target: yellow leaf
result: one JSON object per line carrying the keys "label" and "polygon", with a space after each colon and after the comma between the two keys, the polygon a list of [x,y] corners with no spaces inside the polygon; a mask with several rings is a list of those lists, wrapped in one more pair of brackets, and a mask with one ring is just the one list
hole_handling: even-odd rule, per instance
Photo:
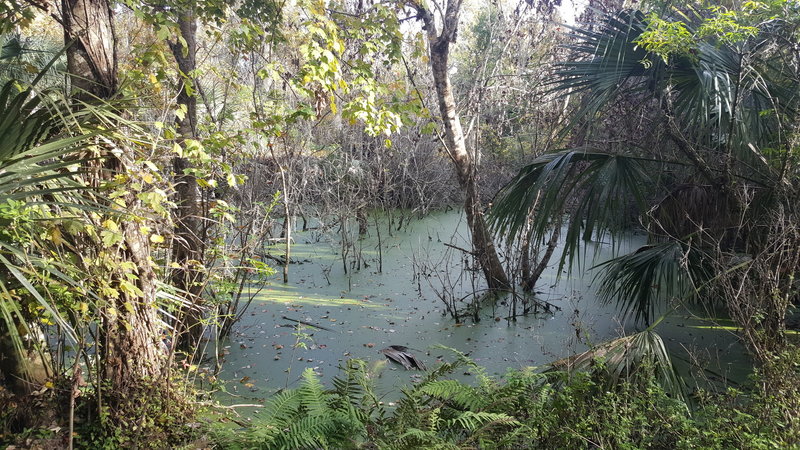
{"label": "yellow leaf", "polygon": [[162,236],[157,234],[154,234],[150,236],[150,241],[155,244],[159,244],[164,242],[165,240],[166,239]]}
{"label": "yellow leaf", "polygon": [[54,227],[49,230],[49,236],[51,241],[56,245],[60,245],[64,243],[65,242],[62,237],[62,233],[58,227]]}
{"label": "yellow leaf", "polygon": [[113,221],[113,220],[109,219],[102,223],[102,226],[108,230],[114,232],[118,231],[119,229],[118,225]]}

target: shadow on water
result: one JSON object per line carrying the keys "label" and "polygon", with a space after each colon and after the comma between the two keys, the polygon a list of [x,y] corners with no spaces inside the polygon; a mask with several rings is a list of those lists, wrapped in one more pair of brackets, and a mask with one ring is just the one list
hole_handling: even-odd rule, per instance
{"label": "shadow on water", "polygon": [[[579,276],[557,275],[556,262],[544,272],[537,287],[538,297],[560,308],[544,314],[533,314],[508,321],[508,308],[500,304],[480,308],[480,322],[455,323],[448,315],[435,286],[415,274],[423,257],[429,268],[449,279],[459,298],[486,287],[463,277],[460,258],[444,258],[449,246],[468,247],[466,226],[460,212],[440,212],[410,222],[401,230],[382,229],[379,240],[374,229],[359,242],[361,270],[344,270],[339,242],[313,231],[293,233],[296,241],[292,251],[292,258],[306,263],[290,265],[290,283],[283,285],[278,277],[258,294],[246,316],[235,328],[230,341],[224,343],[225,364],[220,378],[227,381],[227,394],[220,394],[220,400],[227,403],[249,403],[262,400],[281,388],[294,386],[304,369],[311,368],[326,382],[338,374],[338,367],[348,358],[359,358],[378,365],[387,361],[380,350],[392,345],[408,346],[427,367],[434,367],[447,353],[433,346],[440,345],[460,350],[486,369],[489,375],[501,375],[509,368],[537,366],[586,350],[592,345],[618,337],[635,328],[620,321],[613,305],[603,305],[596,299],[590,270]],[[675,356],[677,366],[686,371],[694,363],[710,368],[705,374],[709,379],[742,378],[748,364],[732,331],[712,326],[685,311],[667,318],[657,329]],[[399,387],[417,380],[420,372],[404,370],[400,365],[388,363],[377,380],[378,390],[388,401],[398,396]],[[611,258],[611,244],[594,244],[594,263]],[[620,252],[643,241],[643,236],[633,236],[618,245]],[[456,375],[465,381],[475,377],[467,372]],[[314,325],[297,329],[302,322]]]}

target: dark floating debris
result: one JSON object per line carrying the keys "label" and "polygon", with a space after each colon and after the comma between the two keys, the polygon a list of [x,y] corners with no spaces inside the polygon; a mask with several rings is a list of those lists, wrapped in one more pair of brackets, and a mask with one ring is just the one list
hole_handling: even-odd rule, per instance
{"label": "dark floating debris", "polygon": [[402,365],[407,370],[417,369],[418,370],[427,370],[424,364],[411,353],[409,352],[407,347],[400,345],[391,345],[384,349],[380,350],[388,359]]}
{"label": "dark floating debris", "polygon": [[[332,332],[336,332],[335,330],[311,323],[307,321],[294,319],[288,317],[284,315],[285,316],[281,316],[282,319],[287,320],[314,328],[318,329]],[[293,328],[295,326],[289,325]],[[331,319],[332,321],[335,319]]]}

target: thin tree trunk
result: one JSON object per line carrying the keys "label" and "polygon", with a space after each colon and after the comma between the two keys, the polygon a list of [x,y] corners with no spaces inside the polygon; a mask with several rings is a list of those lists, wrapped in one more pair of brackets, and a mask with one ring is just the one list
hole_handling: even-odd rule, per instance
{"label": "thin tree trunk", "polygon": [[531,244],[532,230],[530,227],[530,214],[529,214],[526,225],[523,230],[520,246],[520,270],[521,280],[523,280],[523,291],[525,284],[525,280],[529,279],[531,274]]}
{"label": "thin tree trunk", "polygon": [[529,279],[531,274],[531,263],[530,259],[531,255],[531,240],[533,232],[532,222],[533,222],[535,211],[538,205],[541,196],[537,194],[537,196],[532,205],[530,206],[523,231],[520,246],[520,251],[521,257],[520,266],[521,278],[524,284],[525,280]]}
{"label": "thin tree trunk", "polygon": [[366,235],[368,231],[368,221],[366,212],[364,206],[357,208],[356,212],[356,216],[358,225],[358,231],[360,238]]}
{"label": "thin tree trunk", "polygon": [[[184,292],[191,306],[184,309],[179,319],[182,333],[179,337],[181,346],[193,349],[199,342],[203,332],[202,319],[202,294],[204,279],[200,266],[203,256],[201,197],[196,178],[189,170],[193,167],[187,158],[178,156],[172,160],[174,174],[176,207],[173,211],[174,225],[173,260],[178,266],[172,273],[172,282],[176,287]],[[183,109],[183,116],[176,119],[179,135],[178,143],[182,144],[197,137],[197,99],[191,92],[196,62],[197,47],[196,42],[197,25],[194,13],[190,8],[179,12],[178,25],[183,41],[177,40],[169,44],[178,66],[181,82],[177,100],[179,107]]]}
{"label": "thin tree trunk", "polygon": [[547,245],[544,253],[535,268],[526,277],[523,281],[522,289],[526,292],[532,292],[536,284],[547,266],[557,246],[561,231],[561,226],[560,222],[554,226],[553,231]]}
{"label": "thin tree trunk", "polygon": [[283,282],[288,284],[289,280],[289,266],[291,259],[291,218],[289,205],[287,200],[284,203],[284,216],[286,225],[285,242],[285,253],[284,257],[285,259],[283,269]]}
{"label": "thin tree trunk", "polygon": [[510,289],[510,283],[498,256],[494,245],[493,238],[486,225],[477,187],[476,178],[475,158],[466,148],[465,139],[456,108],[455,101],[448,71],[448,64],[450,44],[455,41],[459,19],[461,0],[449,0],[445,6],[441,35],[437,31],[436,22],[431,12],[419,3],[413,3],[425,25],[428,36],[431,65],[441,117],[445,131],[444,140],[450,157],[454,164],[459,184],[465,195],[464,206],[467,222],[471,232],[473,249],[476,254],[490,289]]}
{"label": "thin tree trunk", "polygon": [[[284,221],[283,225],[282,236],[285,240],[285,251],[283,267],[283,282],[288,284],[289,278],[289,267],[291,255],[291,226],[291,212],[289,196],[289,181],[287,178],[287,168],[282,165],[277,159],[274,151],[274,147],[271,144],[269,147],[272,158],[278,166],[281,182],[283,206],[284,206]],[[288,165],[290,159],[287,155],[286,161]]]}

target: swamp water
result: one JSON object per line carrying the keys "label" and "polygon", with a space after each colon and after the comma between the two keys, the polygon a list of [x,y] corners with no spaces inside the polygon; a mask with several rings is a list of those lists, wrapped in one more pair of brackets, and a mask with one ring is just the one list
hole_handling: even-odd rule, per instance
{"label": "swamp water", "polygon": [[[378,395],[388,402],[399,397],[399,389],[422,376],[388,360],[378,351],[392,345],[406,346],[431,369],[442,359],[453,361],[453,354],[436,346],[450,347],[468,355],[490,375],[502,375],[509,368],[541,366],[638,329],[634,324],[621,323],[614,305],[602,305],[596,297],[590,269],[556,277],[559,248],[537,286],[538,297],[561,309],[510,320],[508,305],[483,306],[478,324],[467,317],[461,325],[443,313],[446,307],[433,288],[443,289],[438,280],[447,279],[458,299],[484,287],[473,283],[468,271],[462,278],[461,252],[445,245],[469,248],[466,222],[458,211],[436,213],[410,221],[399,230],[389,231],[389,223],[379,221],[381,250],[374,222],[368,234],[355,244],[361,255],[361,270],[353,270],[353,249],[345,273],[339,240],[315,231],[293,233],[292,260],[288,284],[281,283],[280,268],[271,282],[260,289],[246,314],[223,345],[224,363],[220,378],[228,381],[219,401],[230,404],[259,403],[281,388],[295,387],[304,369],[312,368],[327,386],[345,360],[356,357],[372,364],[385,364],[377,381]],[[671,315],[656,328],[675,357],[676,367],[688,374],[689,361],[711,370],[704,375],[718,382],[723,376],[741,380],[748,364],[732,332],[692,317],[687,313]],[[590,244],[586,268],[612,257],[611,244]],[[623,252],[642,243],[643,236],[632,236],[618,248]],[[439,271],[427,279],[415,274],[424,265]],[[469,371],[454,373],[454,377],[465,381],[475,378]],[[297,330],[297,321],[310,323],[325,329],[307,327]],[[282,244],[270,249],[274,256],[283,256]]]}

